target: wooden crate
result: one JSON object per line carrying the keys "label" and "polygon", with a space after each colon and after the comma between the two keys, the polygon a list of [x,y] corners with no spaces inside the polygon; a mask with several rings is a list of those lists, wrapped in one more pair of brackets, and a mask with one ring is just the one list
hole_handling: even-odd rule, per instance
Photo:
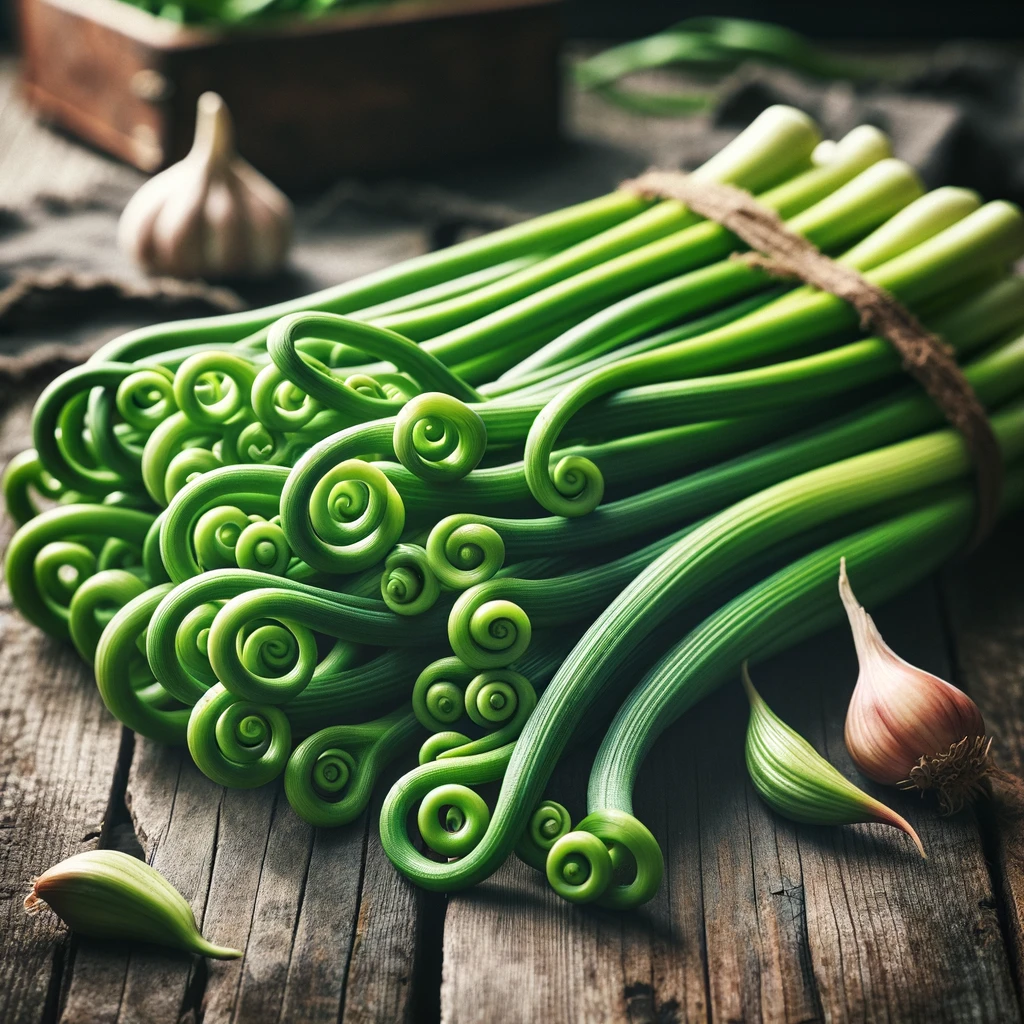
{"label": "wooden crate", "polygon": [[327,182],[340,175],[389,173],[542,147],[558,137],[560,0],[413,0],[362,10],[354,9],[312,21],[287,20],[272,26],[225,32],[177,25],[117,0],[20,0],[24,90],[31,104],[44,117],[143,170],[154,171],[182,157],[191,144],[197,96],[208,89],[222,94],[234,116],[240,152],[273,180],[292,191]]}

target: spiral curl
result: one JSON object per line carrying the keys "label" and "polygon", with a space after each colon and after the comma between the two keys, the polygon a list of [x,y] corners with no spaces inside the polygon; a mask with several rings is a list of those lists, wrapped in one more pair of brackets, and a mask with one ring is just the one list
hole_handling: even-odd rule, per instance
{"label": "spiral curl", "polygon": [[102,570],[83,582],[73,594],[70,601],[68,620],[70,636],[77,651],[88,664],[92,664],[101,634],[115,612],[147,590],[145,583],[136,575],[121,568]]}
{"label": "spiral curl", "polygon": [[[570,517],[579,517],[590,513],[600,504],[604,494],[604,478],[597,466],[590,459],[577,455],[567,455],[558,460],[550,474],[551,489],[545,489],[544,497],[537,500],[554,514]],[[527,471],[527,478],[532,487],[529,471]]]}
{"label": "spiral curl", "polygon": [[482,669],[502,668],[511,664],[523,655],[528,648],[532,637],[532,627],[528,616],[519,605],[506,599],[487,600],[472,588],[463,593],[453,606],[449,616],[448,629],[449,641],[456,656],[473,668]]}
{"label": "spiral curl", "polygon": [[198,446],[186,447],[172,457],[164,474],[163,486],[166,499],[169,503],[185,486],[204,474],[224,465],[221,458],[209,449]]}
{"label": "spiral curl", "polygon": [[417,813],[417,824],[424,843],[437,854],[447,857],[462,857],[476,847],[486,831],[490,818],[490,811],[482,797],[469,787],[458,784],[446,784],[432,790],[423,798]]}
{"label": "spiral curl", "polygon": [[420,727],[410,712],[399,710],[377,720],[359,725],[332,726],[313,734],[296,746],[285,769],[284,786],[287,799],[300,818],[314,826],[331,827],[348,823],[362,813],[368,803],[375,783],[384,767],[414,743]]}
{"label": "spiral curl", "polygon": [[24,525],[40,513],[32,493],[51,500],[58,500],[64,491],[63,485],[44,470],[35,449],[27,449],[11,458],[0,477],[0,489],[6,509],[18,526]]}
{"label": "spiral curl", "polygon": [[[161,559],[171,579],[176,582],[183,582],[198,575],[203,569],[195,549],[195,532],[204,513],[220,507],[233,507],[245,514],[246,524],[239,517],[234,518],[240,533],[254,517],[274,518],[279,509],[281,490],[289,471],[279,467],[234,466],[226,467],[220,466],[205,473],[174,495],[161,519],[158,541]],[[237,560],[237,539],[227,546],[235,550],[228,551],[217,545],[215,562],[231,565]],[[221,537],[230,542],[232,537]]]}
{"label": "spiral curl", "polygon": [[107,467],[122,477],[127,485],[133,486],[140,476],[141,450],[148,433],[122,421],[118,412],[114,393],[107,389],[96,389],[90,393],[86,402],[84,423],[85,431],[81,439],[88,448],[91,460],[97,465]]}
{"label": "spiral curl", "polygon": [[188,748],[196,764],[204,774],[218,784],[232,788],[255,788],[273,780],[284,770],[291,750],[291,729],[287,717],[279,708],[239,699],[219,684],[211,687],[195,705],[188,720],[187,737]]}
{"label": "spiral curl", "polygon": [[191,609],[184,615],[178,628],[174,635],[174,654],[180,667],[199,683],[203,691],[219,681],[210,663],[209,654],[209,631],[220,607],[218,603],[204,602]]}
{"label": "spiral curl", "polygon": [[380,584],[381,594],[386,605],[397,614],[408,616],[418,615],[429,610],[437,602],[441,591],[439,582],[430,567],[425,549],[417,544],[398,544],[386,558]]}
{"label": "spiral curl", "polygon": [[93,665],[98,689],[106,707],[127,728],[156,741],[168,744],[184,744],[191,708],[176,701],[155,678],[141,649],[154,610],[171,589],[170,584],[162,584],[137,595],[116,612],[103,630],[96,645]]}
{"label": "spiral curl", "polygon": [[54,541],[41,548],[34,561],[33,574],[38,593],[54,613],[67,620],[72,599],[77,591],[97,570],[97,558],[94,552],[82,544],[70,541]]}
{"label": "spiral curl", "polygon": [[296,458],[308,445],[301,435],[272,431],[260,422],[243,423],[239,422],[226,427],[223,444],[224,452],[230,455],[230,461],[248,465],[275,465],[290,466]]}
{"label": "spiral curl", "polygon": [[155,519],[151,514],[134,509],[93,504],[75,503],[50,509],[33,518],[15,533],[7,548],[5,562],[6,581],[14,603],[27,619],[53,636],[68,639],[69,603],[76,589],[97,570],[97,561],[105,540],[113,533],[132,546],[141,547]]}
{"label": "spiral curl", "polygon": [[395,420],[393,444],[397,458],[411,472],[426,481],[439,484],[450,483],[463,478],[479,464],[487,448],[487,431],[479,415],[459,400],[447,394],[433,392],[415,396],[404,405]]}
{"label": "spiral curl", "polygon": [[[479,823],[484,820],[479,814],[473,823],[470,819],[479,797],[467,787],[498,781],[506,770],[515,745],[510,743],[496,749],[470,756],[451,757],[425,762],[405,774],[394,784],[384,800],[380,817],[380,837],[386,854],[398,869],[420,882],[425,881],[418,868],[436,869],[437,865],[418,850],[408,832],[408,818],[418,802],[435,793],[426,812],[420,806],[417,816],[421,829],[425,823],[434,840],[443,846],[450,841],[437,833],[461,832],[460,857],[470,853],[466,830],[479,837],[486,828],[480,829]],[[437,789],[451,785],[457,789],[437,796]],[[444,825],[440,819],[444,811]]]}
{"label": "spiral curl", "polygon": [[154,610],[149,628],[146,633],[146,656],[155,676],[176,699],[191,707],[218,680],[209,661],[209,630],[223,602],[276,581],[275,577],[243,570],[215,570],[195,577],[169,588]]}
{"label": "spiral curl", "polygon": [[251,406],[256,417],[268,430],[278,432],[294,432],[306,427],[322,409],[322,405],[286,377],[276,365],[271,364],[262,368],[255,378],[250,395]]}
{"label": "spiral curl", "polygon": [[520,674],[506,669],[483,672],[472,679],[466,688],[464,699],[466,714],[475,725],[488,731],[483,736],[436,754],[438,760],[476,755],[504,746],[518,737],[538,702],[536,692],[530,681]]}
{"label": "spiral curl", "polygon": [[274,575],[285,575],[294,554],[278,522],[261,520],[253,516],[248,516],[250,521],[240,532],[234,546],[235,561],[239,568],[264,572]]}
{"label": "spiral curl", "polygon": [[297,622],[258,617],[259,599],[242,604],[234,601],[216,614],[208,635],[208,652],[211,667],[225,688],[239,698],[272,704],[281,704],[296,697],[310,683],[316,666],[318,654],[314,633]]}
{"label": "spiral curl", "polygon": [[223,431],[193,422],[181,411],[172,414],[155,428],[146,442],[142,453],[141,464],[142,479],[146,491],[157,505],[163,507],[167,505],[173,495],[168,493],[167,484],[175,485],[183,478],[187,479],[196,472],[205,472],[204,466],[209,464],[209,457],[203,456],[207,463],[197,463],[195,469],[177,469],[168,477],[171,466],[177,456],[192,448],[205,449],[223,463],[218,447]]}
{"label": "spiral curl", "polygon": [[597,902],[612,909],[630,909],[649,901],[657,891],[663,875],[664,863],[660,848],[652,833],[632,815],[614,809],[604,809],[590,813],[574,830],[564,835],[553,844],[547,856],[546,872],[549,883],[558,894],[571,902],[581,903]]}
{"label": "spiral curl", "polygon": [[545,871],[549,852],[554,844],[571,830],[571,817],[567,809],[561,804],[551,799],[545,799],[535,809],[514,851],[523,862],[540,871]]}
{"label": "spiral curl", "polygon": [[505,558],[505,544],[499,533],[489,526],[476,522],[471,515],[457,514],[446,517],[436,524],[429,534],[426,545],[428,563],[442,586],[455,590],[463,590],[492,578],[503,566]]}
{"label": "spiral curl", "polygon": [[[425,742],[420,753],[421,762],[471,756],[489,751],[511,742],[518,736],[536,705],[536,690],[522,674],[506,670],[493,670],[477,674],[457,658],[443,658],[429,665],[420,675],[414,687],[412,701],[414,713],[421,724],[437,734]],[[475,739],[451,728],[465,717],[485,733]]]}
{"label": "spiral curl", "polygon": [[477,672],[455,657],[446,657],[432,662],[421,672],[414,685],[412,696],[412,709],[417,719],[423,727],[433,732],[446,732],[465,715],[465,690]]}
{"label": "spiral curl", "polygon": [[552,468],[553,451],[559,435],[572,418],[589,402],[622,386],[621,378],[614,369],[606,367],[583,376],[559,391],[536,417],[529,430],[524,451],[524,470],[528,486],[535,499],[552,514],[568,517],[576,517],[588,514],[600,504],[604,494],[604,479],[600,470],[591,460],[579,455],[562,456]]}
{"label": "spiral curl", "polygon": [[[349,459],[336,466],[318,480],[309,502],[308,517],[315,537],[314,562],[303,551],[303,557],[318,568],[337,573],[352,573],[371,567],[399,540],[405,524],[405,508],[397,489],[379,469],[357,459]],[[296,537],[288,528],[287,510],[282,503],[283,521],[289,541],[296,547]]]}
{"label": "spiral curl", "polygon": [[33,442],[42,468],[67,488],[86,494],[100,494],[129,485],[137,479],[138,468],[113,440],[108,446],[117,462],[117,466],[102,465],[97,459],[94,443],[109,441],[109,432],[113,425],[109,416],[93,430],[85,423],[91,395],[95,389],[109,397],[108,405],[113,405],[113,396],[123,380],[140,369],[138,364],[91,362],[63,373],[48,386],[37,401],[33,415]]}
{"label": "spiral curl", "polygon": [[243,530],[250,525],[250,519],[239,507],[231,505],[221,505],[208,510],[199,517],[193,532],[193,543],[200,568],[204,571],[221,568],[229,568],[237,565],[236,546]]}
{"label": "spiral curl", "polygon": [[142,431],[149,433],[178,408],[174,393],[174,374],[162,365],[139,370],[126,376],[117,387],[115,401],[117,410],[125,422]]}
{"label": "spiral curl", "polygon": [[174,376],[173,395],[178,408],[194,424],[201,426],[223,426],[239,413],[250,408],[249,401],[256,370],[252,363],[238,355],[222,351],[207,351],[190,356],[182,362]]}

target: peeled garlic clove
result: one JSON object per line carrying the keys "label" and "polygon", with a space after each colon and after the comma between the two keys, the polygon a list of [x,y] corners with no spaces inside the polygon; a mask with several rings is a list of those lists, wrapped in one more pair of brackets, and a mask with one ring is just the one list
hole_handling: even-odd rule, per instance
{"label": "peeled garlic clove", "polygon": [[942,811],[950,814],[984,791],[984,779],[993,771],[983,717],[974,701],[955,686],[904,661],[886,645],[872,619],[854,596],[843,559],[840,566],[839,589],[852,629],[860,667],[857,683],[848,710],[845,728],[846,745],[859,770],[878,783],[936,791]]}
{"label": "peeled garlic clove", "polygon": [[189,904],[167,880],[145,862],[116,851],[98,850],[75,855],[56,865],[34,880],[32,891],[23,904],[28,912],[37,912],[41,904],[47,904],[73,931],[93,937],[138,940],[167,946],[218,959],[236,959],[242,955],[241,951],[212,944],[201,936]]}
{"label": "peeled garlic clove", "polygon": [[196,277],[265,276],[279,269],[286,256],[291,237],[292,209],[286,197],[235,152],[230,114],[222,99],[213,92],[203,94],[198,101],[195,139],[190,153],[181,161],[146,182],[126,206],[119,225],[119,244],[149,273],[187,278]]}
{"label": "peeled garlic clove", "polygon": [[814,750],[811,744],[775,715],[754,688],[745,662],[742,669],[742,681],[751,706],[746,741],[746,762],[752,783],[766,803],[783,816],[798,822],[825,825],[877,822],[895,827],[905,832],[913,841],[922,857],[926,855],[916,831],[903,817],[854,785]]}

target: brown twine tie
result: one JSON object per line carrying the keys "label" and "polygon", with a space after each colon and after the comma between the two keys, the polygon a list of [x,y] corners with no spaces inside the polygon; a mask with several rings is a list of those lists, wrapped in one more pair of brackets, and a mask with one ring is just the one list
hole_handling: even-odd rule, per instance
{"label": "brown twine tie", "polygon": [[644,197],[681,201],[694,212],[725,227],[754,250],[739,257],[775,277],[795,278],[844,300],[858,311],[862,327],[871,328],[891,343],[899,354],[904,370],[914,377],[963,437],[975,468],[977,487],[976,524],[971,546],[975,546],[991,531],[998,514],[1002,489],[1003,469],[1000,448],[982,404],[954,358],[952,350],[893,295],[865,279],[857,270],[834,261],[807,239],[789,230],[776,212],[758,203],[750,193],[730,185],[696,179],[682,172],[652,170],[619,186]]}

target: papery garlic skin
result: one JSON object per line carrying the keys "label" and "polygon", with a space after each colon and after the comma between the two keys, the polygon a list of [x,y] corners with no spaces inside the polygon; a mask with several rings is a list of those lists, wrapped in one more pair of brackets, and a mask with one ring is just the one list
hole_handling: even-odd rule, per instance
{"label": "papery garlic skin", "polygon": [[127,204],[119,223],[119,243],[148,273],[186,278],[264,277],[279,269],[287,256],[292,230],[292,208],[288,198],[235,152],[231,118],[223,99],[211,91],[199,97],[194,144],[186,158],[147,181]]}
{"label": "papery garlic skin", "polygon": [[855,598],[843,559],[840,566],[839,591],[851,625],[859,663],[859,677],[846,716],[845,741],[851,756],[860,771],[873,781],[905,788],[935,789],[943,811],[952,813],[980,791],[982,780],[991,768],[983,718],[975,702],[955,686],[906,662],[888,647],[870,616]]}

